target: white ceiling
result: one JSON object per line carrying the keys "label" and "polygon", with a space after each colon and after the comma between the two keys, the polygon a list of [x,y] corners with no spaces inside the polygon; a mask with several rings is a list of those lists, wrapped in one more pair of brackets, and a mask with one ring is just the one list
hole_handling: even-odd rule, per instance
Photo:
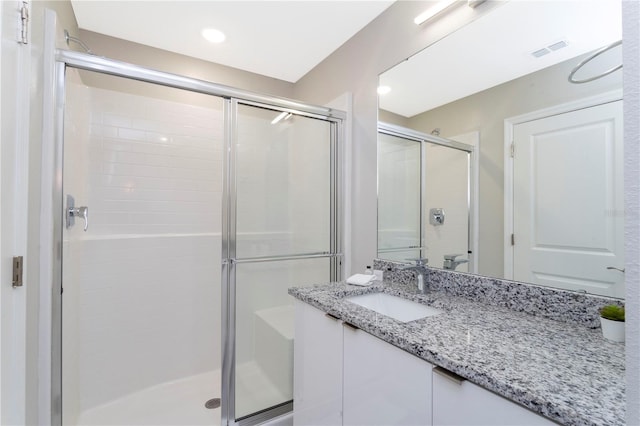
{"label": "white ceiling", "polygon": [[[621,27],[621,5],[619,1],[606,0],[556,1],[533,1],[513,0],[500,6],[486,15],[450,35],[381,75],[380,84],[391,87],[391,92],[380,97],[380,108],[408,117],[412,116],[547,67],[609,44],[622,38]],[[530,53],[561,40],[567,40],[568,46],[536,59]]]}
{"label": "white ceiling", "polygon": [[[72,5],[80,28],[252,72],[291,82],[298,80],[391,5],[393,1],[207,1],[111,1],[71,0]],[[206,27],[214,27],[226,33],[226,41],[221,44],[212,44],[202,39],[201,30]]]}

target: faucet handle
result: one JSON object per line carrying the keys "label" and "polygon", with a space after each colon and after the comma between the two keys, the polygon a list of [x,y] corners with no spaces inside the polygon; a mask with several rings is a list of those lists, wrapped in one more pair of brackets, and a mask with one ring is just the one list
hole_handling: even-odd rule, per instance
{"label": "faucet handle", "polygon": [[414,262],[415,262],[416,266],[426,266],[428,262],[428,259],[426,258],[411,258],[409,259],[405,259]]}

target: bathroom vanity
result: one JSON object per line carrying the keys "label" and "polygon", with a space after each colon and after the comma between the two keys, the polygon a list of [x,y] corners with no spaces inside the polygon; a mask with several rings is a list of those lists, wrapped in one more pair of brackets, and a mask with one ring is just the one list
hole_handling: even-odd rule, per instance
{"label": "bathroom vanity", "polygon": [[[568,306],[576,315],[563,318],[552,318],[554,309],[525,294],[532,289],[524,283],[498,290],[486,283],[469,282],[469,287],[461,291],[465,284],[443,284],[443,271],[434,271],[431,290],[426,296],[405,280],[394,279],[364,287],[335,283],[312,287],[290,289],[288,293],[295,297],[294,400],[294,424],[335,425],[339,424],[430,425],[462,424],[469,425],[624,425],[625,402],[624,375],[624,344],[606,341],[589,317],[599,301],[566,292],[559,297],[568,297],[583,305],[583,310]],[[436,308],[440,313],[415,320],[404,322],[352,302],[348,297],[369,293],[381,293],[397,296]],[[498,296],[494,305],[478,299],[503,290],[511,294],[512,309],[503,305]],[[539,306],[518,306],[518,285],[520,294]],[[475,277],[467,274],[448,273],[459,281]],[[484,295],[461,297],[460,292],[477,293],[483,286]]]}

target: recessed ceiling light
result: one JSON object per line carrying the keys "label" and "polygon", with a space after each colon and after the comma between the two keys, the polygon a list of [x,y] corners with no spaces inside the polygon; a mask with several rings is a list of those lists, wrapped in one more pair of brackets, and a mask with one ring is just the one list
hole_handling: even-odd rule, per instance
{"label": "recessed ceiling light", "polygon": [[223,42],[226,38],[225,34],[222,32],[216,29],[210,28],[204,28],[201,33],[204,38],[208,41],[212,43],[219,43]]}
{"label": "recessed ceiling light", "polygon": [[388,94],[391,90],[392,89],[388,86],[380,86],[377,88],[377,92],[379,95],[383,95]]}

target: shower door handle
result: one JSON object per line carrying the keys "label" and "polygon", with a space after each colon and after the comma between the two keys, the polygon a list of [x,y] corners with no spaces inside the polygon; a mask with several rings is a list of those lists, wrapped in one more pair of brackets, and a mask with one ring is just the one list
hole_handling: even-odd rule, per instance
{"label": "shower door handle", "polygon": [[88,216],[89,214],[88,207],[85,206],[75,207],[75,200],[71,195],[67,195],[66,221],[66,227],[67,229],[75,224],[75,217],[83,218],[84,222],[84,231],[86,232],[88,228]]}

